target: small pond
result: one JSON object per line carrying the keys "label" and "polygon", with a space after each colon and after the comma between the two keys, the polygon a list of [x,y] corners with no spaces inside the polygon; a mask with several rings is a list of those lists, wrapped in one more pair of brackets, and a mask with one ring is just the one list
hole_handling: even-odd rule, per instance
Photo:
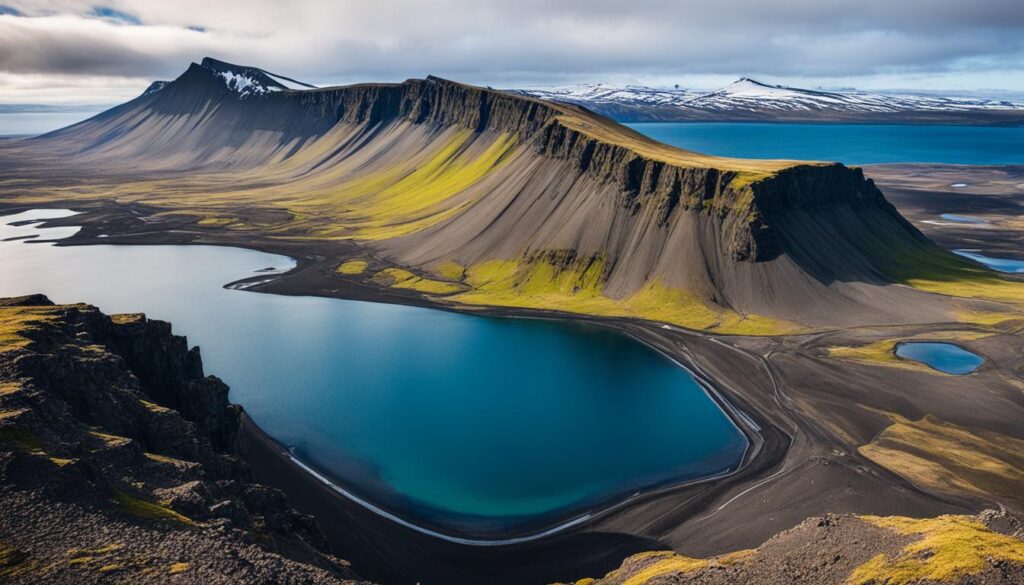
{"label": "small pond", "polygon": [[984,362],[984,358],[951,343],[937,342],[903,342],[896,345],[896,354],[900,357],[923,363],[934,369],[948,374],[961,375],[968,374],[978,369]]}

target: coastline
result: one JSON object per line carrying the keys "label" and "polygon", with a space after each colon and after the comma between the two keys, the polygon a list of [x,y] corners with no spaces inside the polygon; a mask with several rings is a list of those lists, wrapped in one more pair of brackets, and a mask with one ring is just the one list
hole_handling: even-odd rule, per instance
{"label": "coastline", "polygon": [[[548,321],[585,323],[610,330],[648,348],[687,373],[722,413],[731,426],[744,440],[743,452],[728,470],[691,478],[666,480],[630,494],[620,494],[598,497],[591,508],[562,517],[553,522],[509,532],[504,536],[480,537],[447,532],[442,528],[417,523],[372,501],[372,496],[361,496],[323,470],[295,455],[247,416],[248,425],[254,434],[270,446],[276,447],[277,455],[290,461],[297,472],[308,474],[339,495],[388,520],[422,534],[460,545],[489,547],[517,545],[540,540],[577,527],[629,505],[631,501],[696,485],[720,481],[739,473],[756,458],[764,444],[761,429],[746,413],[734,406],[718,388],[712,377],[681,355],[673,355],[668,349],[639,334],[646,329],[684,330],[667,324],[618,318],[594,317],[537,310],[504,309],[500,307],[471,307],[446,303],[427,302],[421,307],[473,316],[481,316],[505,319],[527,319]],[[260,287],[288,277],[301,268],[305,259],[282,256],[294,264],[289,268],[259,270],[257,274],[223,284],[223,288],[253,292],[263,292]],[[75,242],[77,233],[65,238],[39,241],[65,246],[96,244]],[[52,221],[75,223],[79,212],[62,216],[35,220],[42,225]],[[105,241],[102,245],[117,245]],[[249,248],[271,253],[261,248]]]}

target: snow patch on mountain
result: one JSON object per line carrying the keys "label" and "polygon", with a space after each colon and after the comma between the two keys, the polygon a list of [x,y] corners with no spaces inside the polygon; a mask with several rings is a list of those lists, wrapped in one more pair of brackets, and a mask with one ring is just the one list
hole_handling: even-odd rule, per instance
{"label": "snow patch on mountain", "polygon": [[225,82],[228,88],[238,93],[243,97],[255,94],[263,94],[272,91],[279,91],[283,88],[277,87],[269,87],[261,84],[251,77],[231,71],[223,71],[217,73]]}
{"label": "snow patch on mountain", "polygon": [[167,81],[153,81],[141,95],[142,97],[150,95],[158,92],[168,85],[171,82]]}

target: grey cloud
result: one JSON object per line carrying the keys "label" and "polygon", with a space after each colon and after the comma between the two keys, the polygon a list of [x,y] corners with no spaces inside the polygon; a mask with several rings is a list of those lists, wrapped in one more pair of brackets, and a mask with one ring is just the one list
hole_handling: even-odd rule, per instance
{"label": "grey cloud", "polygon": [[0,70],[10,72],[167,77],[183,70],[188,61],[209,54],[319,81],[344,78],[395,79],[432,73],[474,81],[594,78],[612,74],[747,74],[777,76],[858,76],[897,72],[932,72],[1009,67],[1018,71],[1024,58],[1024,13],[1017,0],[865,0],[839,3],[816,0],[732,0],[679,2],[668,0],[526,0],[481,2],[477,0],[395,1],[382,2],[313,0],[286,4],[269,0],[227,0],[213,4],[205,0],[156,1],[124,0],[111,5],[98,20],[91,2],[11,0],[9,7],[27,16],[0,16]]}

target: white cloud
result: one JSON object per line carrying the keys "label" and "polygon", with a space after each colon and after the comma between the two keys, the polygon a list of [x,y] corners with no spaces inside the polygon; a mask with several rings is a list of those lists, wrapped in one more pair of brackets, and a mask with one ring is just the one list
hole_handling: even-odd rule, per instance
{"label": "white cloud", "polygon": [[[150,79],[173,77],[204,55],[253,65],[319,83],[401,79],[433,74],[500,86],[596,80],[717,80],[743,75],[766,76],[772,79],[838,82],[851,85],[889,79],[928,88],[969,78],[987,86],[1024,90],[1024,14],[1017,0],[864,0],[839,3],[814,0],[629,0],[510,0],[483,2],[476,0],[381,0],[314,0],[283,2],[272,0],[118,0],[98,6],[127,15],[123,19],[94,18],[97,2],[70,0],[0,0],[24,16],[0,15],[0,72],[10,84],[0,84],[0,101],[12,102],[25,76],[65,82],[48,97],[41,87],[38,100],[95,100],[124,86],[127,98]],[[113,81],[107,88],[95,88],[96,75]]]}

